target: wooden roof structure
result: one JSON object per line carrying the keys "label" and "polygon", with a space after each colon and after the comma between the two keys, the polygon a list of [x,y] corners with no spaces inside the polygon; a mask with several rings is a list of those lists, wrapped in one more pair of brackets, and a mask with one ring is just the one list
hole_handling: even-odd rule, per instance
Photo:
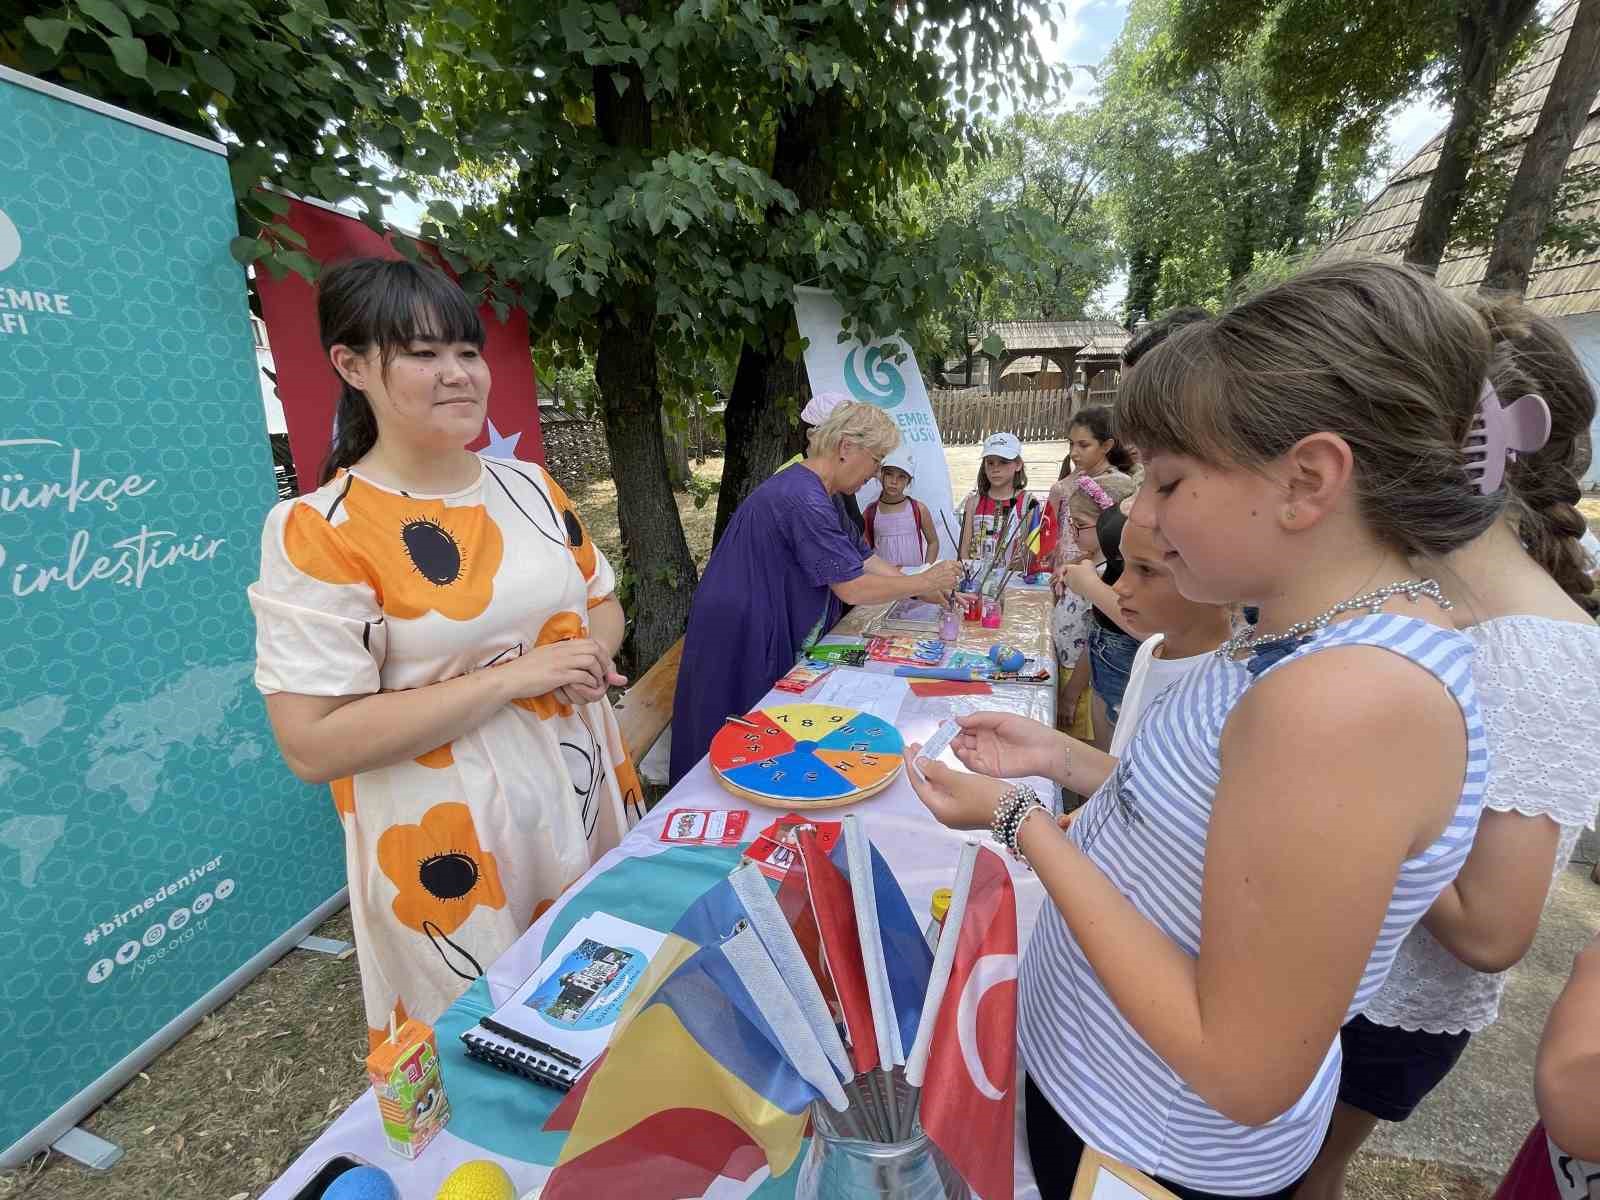
{"label": "wooden roof structure", "polygon": [[[1444,138],[1442,129],[1391,177],[1384,189],[1317,255],[1319,260],[1359,257],[1400,260],[1415,224]],[[1496,131],[1509,170],[1514,171],[1539,115],[1576,13],[1577,0],[1565,0],[1551,21],[1550,27],[1523,63],[1507,79],[1516,91],[1506,123]],[[1525,298],[1531,307],[1549,317],[1571,316],[1600,310],[1600,252],[1576,258],[1557,259],[1542,253],[1535,261]],[[1441,284],[1455,288],[1475,287],[1485,275],[1488,248],[1470,248],[1452,244],[1447,247],[1436,277]],[[1568,168],[1600,162],[1600,104],[1597,100],[1568,160]],[[1599,200],[1585,207],[1584,217],[1600,213]]]}
{"label": "wooden roof structure", "polygon": [[[1121,349],[1130,335],[1114,322],[1081,319],[1077,320],[1023,320],[995,323],[986,331],[1002,340],[1004,349],[991,360],[990,380],[1001,380],[1015,365],[1027,360],[1030,365],[1018,369],[1025,371],[1047,370],[1051,362],[1059,368],[1063,379],[1070,382],[1081,359],[1089,375],[1119,359]],[[988,358],[980,348],[976,353]]]}

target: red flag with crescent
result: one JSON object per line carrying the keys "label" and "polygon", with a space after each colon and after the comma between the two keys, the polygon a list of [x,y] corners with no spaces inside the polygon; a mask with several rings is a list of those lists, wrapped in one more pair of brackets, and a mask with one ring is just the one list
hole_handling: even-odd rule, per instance
{"label": "red flag with crescent", "polygon": [[921,1103],[923,1128],[975,1192],[987,1200],[1014,1194],[1014,1167],[1018,946],[1014,892],[1008,870],[999,855],[983,847],[976,858],[966,911],[956,934],[958,941],[948,983],[934,1027]]}

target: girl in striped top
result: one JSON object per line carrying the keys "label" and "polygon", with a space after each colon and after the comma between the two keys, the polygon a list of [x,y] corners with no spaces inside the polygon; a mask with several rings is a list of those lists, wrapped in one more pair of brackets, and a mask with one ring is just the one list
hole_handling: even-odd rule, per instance
{"label": "girl in striped top", "polygon": [[[1461,867],[1477,824],[1488,765],[1465,637],[1454,630],[1435,581],[1413,577],[1412,560],[1428,561],[1468,543],[1497,519],[1504,496],[1478,489],[1472,431],[1491,358],[1490,337],[1472,311],[1417,273],[1381,263],[1319,266],[1208,322],[1183,329],[1142,361],[1121,398],[1120,425],[1144,450],[1148,476],[1130,518],[1163,540],[1178,589],[1195,602],[1258,604],[1260,622],[1150,704],[1122,760],[1065,834],[1005,783],[928,766],[919,793],[941,821],[959,827],[996,825],[1038,873],[1050,898],[1021,964],[1019,1007],[1031,1160],[1044,1197],[1065,1197],[1084,1141],[1153,1175],[1182,1197],[1289,1196],[1317,1152],[1335,1099],[1340,1067],[1338,1028],[1378,991],[1402,939]],[[1072,774],[1055,734],[1014,723],[985,733],[1007,776]]]}

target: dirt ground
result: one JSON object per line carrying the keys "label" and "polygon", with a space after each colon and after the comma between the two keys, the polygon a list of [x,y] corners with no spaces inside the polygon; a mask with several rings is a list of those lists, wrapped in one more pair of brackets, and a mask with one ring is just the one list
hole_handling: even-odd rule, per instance
{"label": "dirt ground", "polygon": [[[0,1174],[0,1200],[25,1196],[32,1200],[253,1200],[366,1086],[362,1062],[365,1044],[357,962],[296,950],[263,973],[83,1122],[86,1128],[121,1145],[126,1155],[110,1172],[93,1173],[55,1154],[41,1155],[22,1170]],[[1488,1200],[1496,1181],[1492,1174],[1456,1169],[1420,1159],[1366,1154],[1357,1161],[1348,1200]],[[572,492],[598,545],[619,556],[614,483],[606,479]],[[678,501],[692,553],[702,565],[709,554],[715,500],[698,509],[687,495]],[[1025,448],[1031,486],[1043,489],[1054,479],[1066,447],[1062,443],[1038,443]],[[962,495],[976,474],[980,447],[953,447],[948,453],[955,490]],[[349,938],[349,914],[341,912],[316,932],[326,937]],[[709,479],[720,479],[721,461],[713,458],[696,472]],[[1599,499],[1586,502],[1586,516],[1600,527]],[[1451,1146],[1429,1147],[1428,1158],[1451,1159]]]}

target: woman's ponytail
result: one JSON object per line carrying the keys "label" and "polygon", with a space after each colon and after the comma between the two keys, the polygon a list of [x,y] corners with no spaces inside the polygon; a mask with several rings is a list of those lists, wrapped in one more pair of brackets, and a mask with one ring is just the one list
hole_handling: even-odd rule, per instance
{"label": "woman's ponytail", "polygon": [[334,437],[319,479],[319,486],[326,484],[342,470],[352,467],[371,450],[377,441],[378,430],[370,404],[365,395],[347,382],[341,381],[341,391],[336,408]]}

